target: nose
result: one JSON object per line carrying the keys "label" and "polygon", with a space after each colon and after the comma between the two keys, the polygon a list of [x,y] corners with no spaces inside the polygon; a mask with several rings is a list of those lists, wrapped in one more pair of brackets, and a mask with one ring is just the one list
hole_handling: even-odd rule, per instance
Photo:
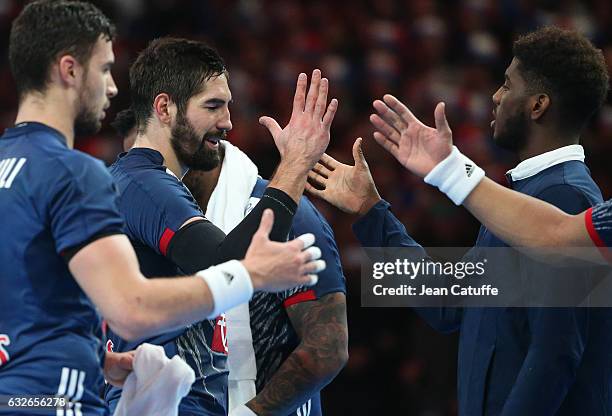
{"label": "nose", "polygon": [[220,130],[230,131],[233,127],[230,114],[229,107],[226,106],[219,119],[217,124],[217,128]]}
{"label": "nose", "polygon": [[497,107],[499,104],[501,99],[502,87],[501,87],[493,94],[492,98],[493,104]]}
{"label": "nose", "polygon": [[111,98],[115,97],[118,93],[118,89],[112,76],[111,74],[110,76],[109,83],[107,89],[107,95],[110,99]]}

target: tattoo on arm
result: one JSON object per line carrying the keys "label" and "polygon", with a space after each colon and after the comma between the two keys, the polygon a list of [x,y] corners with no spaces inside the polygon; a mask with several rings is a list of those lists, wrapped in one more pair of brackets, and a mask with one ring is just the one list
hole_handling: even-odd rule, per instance
{"label": "tattoo on arm", "polygon": [[344,293],[331,293],[318,300],[295,304],[288,308],[287,312],[294,328],[301,340],[299,345],[288,357],[260,393],[247,404],[258,416],[269,415],[285,416],[302,404],[331,381],[343,367],[348,357],[348,333],[346,315],[346,302]]}

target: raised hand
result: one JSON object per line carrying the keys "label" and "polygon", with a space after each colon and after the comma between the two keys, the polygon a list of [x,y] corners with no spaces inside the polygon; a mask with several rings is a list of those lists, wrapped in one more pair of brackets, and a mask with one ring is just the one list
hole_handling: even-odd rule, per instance
{"label": "raised hand", "polygon": [[394,156],[402,165],[415,174],[421,177],[426,176],[435,166],[449,155],[452,149],[452,133],[445,116],[445,104],[441,102],[436,107],[434,112],[435,122],[435,128],[428,127],[415,117],[411,111],[394,96],[387,94],[382,99],[374,101],[373,105],[377,113],[370,116],[370,121],[375,126],[374,138],[377,142]]}
{"label": "raised hand", "polygon": [[320,249],[313,245],[315,240],[314,235],[310,234],[303,235],[289,242],[283,243],[271,241],[269,235],[273,225],[274,217],[272,210],[266,209],[263,213],[259,229],[254,235],[243,262],[251,277],[254,289],[269,292],[277,292],[304,285],[314,285],[317,281],[317,273],[325,269],[325,262],[319,259],[321,255]]}
{"label": "raised hand", "polygon": [[307,76],[303,73],[299,74],[293,104],[293,109],[289,123],[282,129],[273,118],[265,116],[260,118],[259,122],[269,130],[281,155],[281,162],[288,162],[293,168],[302,167],[304,175],[310,170],[323,154],[330,141],[330,128],[338,106],[338,101],[334,99],[327,105],[328,87],[328,80],[321,77],[321,70],[315,69],[312,74],[310,87],[306,96]]}
{"label": "raised hand", "polygon": [[[352,150],[354,161],[354,166],[347,165],[339,162],[327,154],[323,154],[321,159],[307,176],[310,183],[306,183],[306,190],[310,193],[321,198],[345,212],[353,214],[363,215],[369,211],[371,207],[381,200],[372,177],[361,147],[362,139],[358,138],[355,142]],[[311,184],[313,183],[323,189],[318,189]]]}

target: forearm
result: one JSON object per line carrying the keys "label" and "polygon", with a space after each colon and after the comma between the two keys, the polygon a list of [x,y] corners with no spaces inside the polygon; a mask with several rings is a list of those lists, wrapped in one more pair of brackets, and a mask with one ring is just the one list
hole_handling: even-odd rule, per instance
{"label": "forearm", "polygon": [[333,379],[342,368],[348,359],[348,332],[346,318],[346,302],[344,293],[331,293],[316,301],[306,302],[291,306],[287,311],[293,325],[301,340],[297,348],[290,354],[260,393],[246,405],[259,415],[276,415],[285,416],[312,397]]}
{"label": "forearm", "polygon": [[[568,215],[559,209],[545,202],[511,190],[504,187],[485,177],[469,195],[463,204],[474,216],[494,234],[512,246],[535,247],[549,247],[575,245],[585,246],[590,244],[589,240],[582,238],[581,228],[585,228],[577,216]],[[589,238],[585,230],[584,237]]]}
{"label": "forearm", "polygon": [[128,322],[124,319],[115,319],[107,317],[110,327],[123,338],[130,339],[144,338],[178,329],[202,320],[212,313],[214,304],[211,293],[206,283],[201,278],[193,277],[180,277],[147,279],[143,277],[137,284],[125,291],[123,298],[118,300],[122,304],[124,309],[121,314],[130,318]]}
{"label": "forearm", "polygon": [[299,345],[286,360],[261,392],[246,404],[259,416],[268,415],[286,416],[317,393],[324,387],[333,380],[344,364],[340,359],[332,357],[323,358],[324,363],[317,362],[321,359],[321,353]]}
{"label": "forearm", "polygon": [[276,241],[286,241],[297,207],[291,198],[281,191],[269,187],[264,193],[260,201],[250,213],[227,235],[207,219],[190,223],[182,227],[173,238],[168,249],[168,257],[186,273],[192,273],[229,260],[243,259],[260,224],[264,210],[268,208],[274,211],[274,221],[269,239]]}
{"label": "forearm", "polygon": [[306,179],[309,169],[305,168],[305,163],[301,161],[297,161],[281,160],[276,170],[276,172],[270,181],[268,187],[276,188],[284,192],[291,197],[293,201],[297,204],[302,196],[306,182]]}

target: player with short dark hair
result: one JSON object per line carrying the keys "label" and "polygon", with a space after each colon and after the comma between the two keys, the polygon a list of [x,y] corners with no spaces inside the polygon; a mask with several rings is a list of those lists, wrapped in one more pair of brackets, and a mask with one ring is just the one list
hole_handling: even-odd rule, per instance
{"label": "player with short dark hair", "polygon": [[[348,359],[348,333],[346,315],[345,281],[333,231],[325,219],[308,198],[303,195],[293,221],[290,236],[311,233],[315,235],[327,266],[325,271],[320,273],[318,283],[309,288],[299,288],[275,294],[258,294],[248,303],[226,312],[229,349],[229,415],[274,414],[316,416],[322,415],[320,390],[336,376]],[[224,230],[230,230],[259,202],[268,182],[258,176],[257,167],[241,150],[226,141],[221,141],[219,149],[220,164],[209,171],[190,169],[183,180],[208,218]]]}
{"label": "player with short dark hair", "polygon": [[134,111],[130,107],[119,112],[111,123],[111,125],[122,139],[123,141],[123,150],[127,152],[133,145],[136,138],[137,131]]}
{"label": "player with short dark hair", "polygon": [[[574,414],[607,415],[612,405],[609,393],[612,358],[608,347],[612,341],[612,312],[604,308],[434,308],[417,310],[435,329],[460,332],[458,371],[459,415],[494,414],[509,415]],[[608,80],[602,53],[580,34],[551,27],[538,30],[519,39],[515,44],[515,56],[506,71],[504,83],[492,97],[494,106],[493,142],[517,152],[522,163],[507,173],[509,184],[515,190],[549,202],[569,213],[578,213],[602,200],[601,193],[590,177],[582,147],[578,145],[582,128],[606,95]],[[386,95],[373,103],[376,113],[369,117],[375,128],[374,138],[406,167],[443,191],[456,203],[460,203],[485,174],[474,163],[451,148],[452,133],[444,115],[444,103],[435,108],[435,129],[425,126],[395,97]],[[418,246],[377,193],[367,165],[357,142],[354,148],[355,166],[347,166],[326,155],[309,176],[325,190],[309,187],[313,193],[348,211],[363,214],[353,229],[363,245],[370,246]],[[522,260],[513,271],[517,276],[535,279],[556,270]],[[500,238],[482,226],[475,247],[505,247]],[[575,269],[575,277],[584,279],[592,275],[587,268]]]}
{"label": "player with short dark hair", "polygon": [[[277,173],[263,193],[261,202],[227,235],[206,219],[190,193],[180,180],[188,169],[211,169],[219,164],[219,142],[232,127],[229,108],[232,99],[224,63],[216,51],[202,42],[175,38],[161,38],[153,41],[141,52],[130,69],[131,107],[134,111],[138,133],[132,150],[120,155],[110,169],[119,190],[119,209],[126,221],[126,230],[139,258],[142,272],[147,276],[163,274],[188,273],[228,260],[242,257],[264,209],[274,209],[276,221],[270,238],[282,241],[286,239],[309,171],[329,144],[329,131],[337,105],[336,99],[327,104],[328,84],[318,70],[314,71],[308,95],[306,91],[307,80],[304,73],[299,76],[294,100],[293,117],[284,130],[270,118],[260,120],[269,127],[281,155]],[[169,355],[177,353],[195,370],[196,380],[189,394],[182,401],[179,410],[181,415],[223,415],[227,413],[227,383],[225,318],[221,314],[216,320],[205,320],[161,335],[146,341],[163,346]],[[136,345],[110,330],[109,336],[116,351],[132,350]],[[106,391],[105,397],[112,409],[117,404],[121,391],[112,387]]]}
{"label": "player with short dark hair", "polygon": [[[35,1],[27,5],[13,23],[9,53],[19,92],[19,106],[15,127],[8,129],[0,139],[0,212],[0,228],[4,242],[0,246],[0,378],[1,397],[52,396],[65,399],[65,405],[55,406],[62,401],[52,401],[49,409],[11,408],[10,415],[22,410],[29,413],[107,415],[109,410],[99,396],[105,378],[119,386],[132,368],[132,354],[103,354],[98,308],[114,331],[129,339],[142,338],[190,324],[248,300],[254,289],[282,290],[313,281],[307,274],[317,269],[317,264],[308,261],[313,254],[302,252],[305,243],[297,241],[282,244],[269,241],[267,234],[272,227],[272,214],[267,212],[243,262],[229,262],[188,277],[148,280],[140,273],[134,252],[123,232],[124,224],[117,207],[116,189],[109,174],[101,162],[83,153],[72,150],[75,132],[97,132],[111,99],[118,93],[110,71],[114,60],[112,45],[113,26],[99,10],[87,2],[61,1]],[[26,63],[38,68],[23,68]]]}

